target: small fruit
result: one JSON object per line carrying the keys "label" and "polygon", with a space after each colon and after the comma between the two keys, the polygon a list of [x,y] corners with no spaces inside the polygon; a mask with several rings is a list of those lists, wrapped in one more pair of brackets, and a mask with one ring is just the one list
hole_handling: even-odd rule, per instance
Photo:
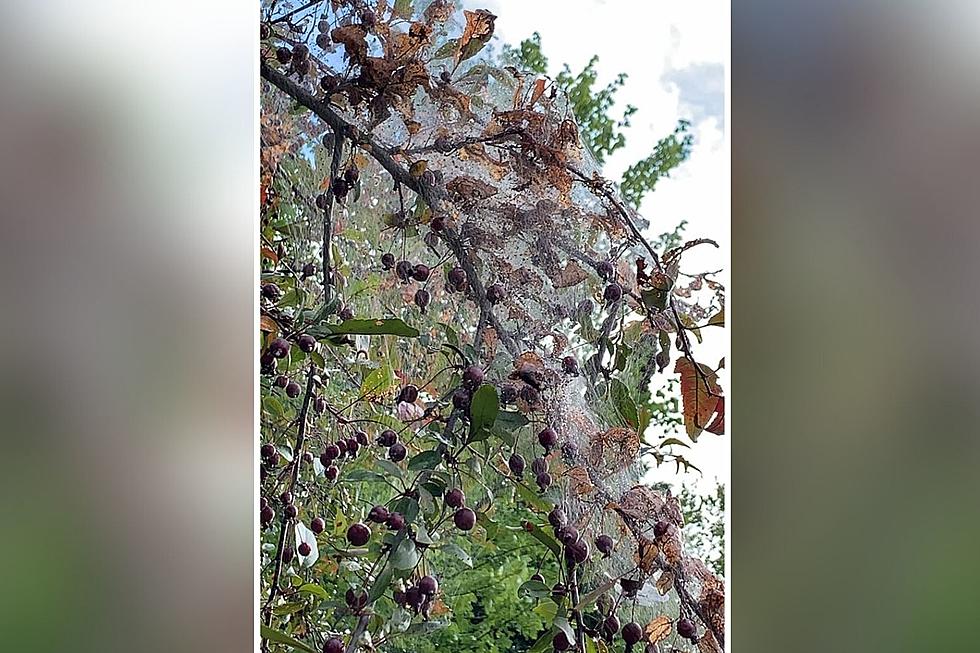
{"label": "small fruit", "polygon": [[696,626],[689,618],[681,618],[677,623],[677,631],[680,636],[690,639],[696,635]]}
{"label": "small fruit", "polygon": [[611,614],[603,621],[603,628],[608,635],[612,635],[618,633],[620,629],[620,621],[615,614]]}
{"label": "small fruit", "polygon": [[621,300],[623,293],[623,288],[617,283],[611,283],[604,288],[603,297],[607,303],[611,303]]}
{"label": "small fruit", "polygon": [[345,601],[350,608],[354,610],[358,610],[362,608],[367,604],[368,598],[367,593],[362,590],[356,592],[353,588],[349,588],[345,594]]}
{"label": "small fruit", "polygon": [[325,522],[322,517],[317,517],[312,520],[311,525],[311,529],[315,534],[319,534],[323,532],[325,528]]}
{"label": "small fruit", "polygon": [[367,544],[370,538],[371,532],[369,527],[361,522],[358,522],[351,525],[348,529],[346,535],[348,542],[355,546],[363,546]]}
{"label": "small fruit", "polygon": [[670,528],[670,524],[665,521],[657,521],[654,527],[654,534],[656,538],[661,538],[669,532]]}
{"label": "small fruit", "polygon": [[339,451],[341,456],[347,452],[347,445],[346,441],[342,439],[338,439],[335,444]]}
{"label": "small fruit", "polygon": [[614,272],[614,268],[611,262],[607,261],[600,261],[597,265],[597,271],[604,279],[609,280],[613,278]]}
{"label": "small fruit", "polygon": [[269,344],[269,352],[276,358],[283,358],[289,353],[290,345],[288,341],[282,338],[276,338]]}
{"label": "small fruit", "polygon": [[294,551],[292,547],[287,546],[283,549],[282,554],[283,561],[287,563],[293,559]]}
{"label": "small fruit", "polygon": [[590,555],[590,548],[587,542],[583,540],[577,540],[568,545],[565,550],[566,559],[569,563],[582,564],[586,562]]}
{"label": "small fruit", "polygon": [[402,388],[397,401],[404,402],[413,403],[418,399],[419,391],[417,386],[410,384]]}
{"label": "small fruit", "polygon": [[262,459],[270,459],[276,454],[276,450],[274,446],[270,443],[266,443],[261,446],[260,452]]}
{"label": "small fruit", "polygon": [[322,193],[317,195],[315,199],[315,204],[318,209],[326,211],[330,206],[330,197],[326,194]]}
{"label": "small fruit", "polygon": [[321,413],[325,410],[326,406],[326,401],[321,397],[316,397],[314,404],[314,408],[316,412]]}
{"label": "small fruit", "polygon": [[554,636],[552,641],[553,649],[556,651],[565,651],[571,648],[571,644],[566,633],[562,630],[559,630]]}
{"label": "small fruit", "polygon": [[290,381],[285,388],[285,392],[287,396],[291,398],[295,398],[299,396],[301,392],[301,387],[298,383],[294,381]]}
{"label": "small fruit", "polygon": [[630,622],[622,627],[622,636],[628,647],[631,646],[639,642],[643,633],[642,628],[637,622]]}
{"label": "small fruit", "polygon": [[466,368],[462,376],[463,385],[469,388],[476,388],[483,382],[485,374],[483,370],[478,366],[473,365]]}
{"label": "small fruit", "polygon": [[475,526],[476,520],[476,515],[474,511],[466,506],[462,508],[458,509],[454,515],[454,523],[457,528],[464,531],[469,531]]}
{"label": "small fruit", "polygon": [[544,579],[543,575],[537,572],[531,576],[529,580],[536,582],[540,582],[543,583]]}
{"label": "small fruit", "polygon": [[357,430],[354,435],[356,441],[362,446],[367,446],[369,443],[369,439],[367,433],[362,430]]}
{"label": "small fruit", "polygon": [[596,538],[596,547],[606,558],[610,555],[614,547],[614,541],[609,535],[603,534]]}
{"label": "small fruit", "polygon": [[416,609],[418,609],[424,601],[425,597],[421,591],[416,585],[408,588],[405,593],[405,600],[406,604]]}
{"label": "small fruit", "polygon": [[431,272],[429,267],[425,265],[420,263],[415,265],[412,272],[412,276],[418,281],[422,282],[426,281],[429,277]]}
{"label": "small fruit", "polygon": [[536,475],[544,473],[548,471],[548,464],[546,460],[542,457],[537,457],[532,461],[531,468],[532,472]]}
{"label": "small fruit", "polygon": [[570,355],[563,358],[562,365],[565,372],[569,374],[578,374],[578,363],[577,359],[573,356]]}
{"label": "small fruit", "polygon": [[299,544],[297,550],[300,556],[308,556],[311,552],[311,548],[309,544],[305,542]]}
{"label": "small fruit", "polygon": [[288,385],[289,381],[288,377],[283,375],[279,375],[275,380],[273,384],[276,387],[280,388],[284,388]]}
{"label": "small fruit", "polygon": [[525,459],[519,454],[515,453],[510,456],[508,462],[508,466],[511,472],[516,476],[521,477],[525,469]]}
{"label": "small fruit", "polygon": [[336,638],[331,638],[324,643],[323,649],[323,653],[344,653],[345,647],[343,643],[340,639]]}
{"label": "small fruit", "polygon": [[380,524],[385,523],[388,519],[390,514],[386,506],[382,505],[375,505],[370,509],[367,519],[372,522]]}
{"label": "small fruit", "polygon": [[552,588],[551,594],[553,599],[557,602],[558,601],[567,594],[567,590],[565,586],[561,583],[556,583]]}
{"label": "small fruit", "polygon": [[417,306],[424,311],[430,302],[430,296],[429,292],[424,289],[418,289],[415,294],[414,301]]}
{"label": "small fruit", "polygon": [[513,404],[516,400],[518,396],[518,389],[512,384],[508,383],[501,386],[499,391],[501,404]]}
{"label": "small fruit", "polygon": [[386,253],[381,256],[381,262],[383,269],[388,270],[392,269],[395,265],[395,258],[393,254],[389,253]]}
{"label": "small fruit", "polygon": [[549,426],[541,430],[538,435],[539,443],[547,450],[549,450],[557,444],[558,440],[557,433]]}
{"label": "small fruit", "polygon": [[354,318],[353,310],[349,307],[345,306],[338,313],[338,317],[342,320],[346,321]]}
{"label": "small fruit", "polygon": [[454,488],[445,493],[445,503],[452,508],[462,508],[465,502],[465,497],[463,491],[458,488]]}
{"label": "small fruit", "polygon": [[360,445],[357,440],[353,438],[346,439],[346,448],[347,452],[352,458],[357,456],[359,449]]}
{"label": "small fruit", "polygon": [[297,517],[298,513],[298,509],[293,503],[285,507],[284,513],[288,518],[292,519]]}
{"label": "small fruit", "polygon": [[430,597],[434,596],[438,590],[438,582],[432,575],[428,575],[421,578],[418,584],[418,587],[423,594]]}
{"label": "small fruit", "polygon": [[414,269],[410,262],[406,260],[402,260],[397,263],[395,267],[396,275],[398,278],[406,282],[410,279],[414,271]]}
{"label": "small fruit", "polygon": [[292,54],[288,47],[281,47],[276,50],[276,57],[278,61],[282,64],[287,64],[291,60]]}
{"label": "small fruit", "polygon": [[545,473],[538,474],[536,478],[536,482],[540,489],[543,491],[547,490],[551,485],[553,480],[551,476],[548,472],[543,472]]}
{"label": "small fruit", "polygon": [[281,290],[275,283],[268,283],[263,285],[261,290],[263,297],[272,301],[277,301],[281,296]]}
{"label": "small fruit", "polygon": [[339,474],[339,468],[335,465],[329,465],[325,470],[325,476],[327,480],[333,482],[338,478]]}
{"label": "small fruit", "polygon": [[283,505],[287,506],[293,503],[293,496],[291,492],[287,490],[280,495],[280,500]]}
{"label": "small fruit", "polygon": [[386,524],[389,529],[395,531],[401,531],[405,526],[405,518],[400,512],[393,512],[387,517]]}
{"label": "small fruit", "polygon": [[309,54],[309,47],[302,43],[295,46],[292,51],[292,58],[294,62],[302,60],[307,58]]}
{"label": "small fruit", "polygon": [[489,286],[486,291],[487,300],[492,304],[497,304],[505,298],[506,293],[502,285],[498,283],[496,283]]}
{"label": "small fruit", "polygon": [[447,280],[450,286],[451,286],[456,290],[461,290],[464,288],[466,281],[466,275],[464,269],[460,267],[453,267],[447,274]]}
{"label": "small fruit", "polygon": [[393,430],[389,429],[385,429],[379,436],[376,442],[381,446],[389,447],[393,445],[397,442],[397,434]]}
{"label": "small fruit", "polygon": [[452,402],[454,407],[460,410],[465,410],[469,408],[471,398],[470,394],[467,390],[460,388],[455,391],[452,397]]}
{"label": "small fruit", "polygon": [[326,464],[328,464],[339,457],[341,453],[340,448],[335,444],[330,444],[325,447],[323,454],[321,454],[321,462],[324,462],[324,459],[326,459]]}
{"label": "small fruit", "polygon": [[274,509],[270,506],[266,506],[261,510],[260,515],[260,520],[263,525],[267,525],[274,519],[275,515]]}
{"label": "small fruit", "polygon": [[564,526],[558,531],[557,536],[560,542],[567,546],[579,540],[579,534],[576,528],[572,526]]}
{"label": "small fruit", "polygon": [[308,353],[313,352],[316,346],[317,342],[315,338],[308,334],[301,334],[297,340],[297,344],[302,351]]}
{"label": "small fruit", "polygon": [[405,446],[400,443],[396,443],[388,449],[388,458],[394,462],[399,462],[405,459],[407,452]]}
{"label": "small fruit", "polygon": [[[445,228],[445,219],[441,216],[436,216],[431,220],[429,225],[433,232],[442,232]],[[438,147],[438,142],[439,138],[436,139],[437,142],[436,144]]]}
{"label": "small fruit", "polygon": [[554,508],[548,515],[548,520],[552,527],[556,529],[559,529],[567,525],[567,518],[563,510],[559,508]]}

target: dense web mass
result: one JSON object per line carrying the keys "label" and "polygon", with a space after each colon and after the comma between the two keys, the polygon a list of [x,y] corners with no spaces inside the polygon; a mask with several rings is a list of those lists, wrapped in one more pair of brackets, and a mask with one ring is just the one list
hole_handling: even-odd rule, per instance
{"label": "dense web mass", "polygon": [[[707,275],[681,276],[680,257],[693,243],[659,253],[642,236],[646,224],[601,176],[562,95],[550,80],[496,64],[479,53],[493,34],[494,16],[487,11],[458,12],[446,0],[418,3],[335,1],[318,3],[268,3],[263,44],[262,187],[264,256],[277,262],[263,279],[286,288],[286,300],[269,292],[263,307],[264,373],[273,377],[282,358],[293,372],[307,370],[303,357],[278,357],[275,342],[313,334],[308,384],[294,418],[263,426],[264,436],[282,437],[299,423],[299,435],[286,449],[293,459],[269,487],[299,489],[321,510],[336,510],[337,496],[316,486],[324,480],[352,486],[379,470],[401,478],[404,464],[416,476],[390,508],[407,506],[416,513],[382,542],[376,566],[351,565],[371,598],[347,602],[357,626],[337,630],[339,645],[323,635],[323,646],[354,652],[365,632],[381,641],[443,604],[409,581],[445,519],[436,496],[472,473],[474,456],[497,474],[475,484],[492,496],[473,505],[487,516],[506,485],[531,512],[522,527],[558,549],[559,574],[572,595],[561,600],[545,645],[578,645],[610,635],[583,617],[585,599],[615,598],[609,616],[627,604],[644,616],[643,642],[654,647],[688,619],[699,624],[690,639],[703,651],[723,650],[724,585],[700,561],[683,553],[682,516],[676,498],[642,485],[650,380],[675,360],[683,384],[686,433],[722,432],[724,408],[714,368],[694,362],[690,335],[724,310],[723,288]],[[287,505],[278,542],[269,549],[275,573],[265,584],[264,623],[271,629],[291,520],[303,517]],[[397,433],[383,462],[360,453],[386,426]],[[329,448],[336,432],[355,427],[376,429],[335,456]],[[423,331],[416,342],[373,346],[377,333],[414,337],[393,323],[396,318]],[[310,443],[326,448],[303,474],[300,459]],[[418,559],[406,569],[392,562],[408,546]],[[567,520],[546,532],[547,516],[556,505]],[[658,460],[684,460],[664,444],[652,453]],[[479,368],[481,379],[468,381],[451,367]],[[610,551],[590,556],[603,534],[614,540]],[[355,317],[392,317],[380,331]],[[529,462],[527,473],[516,473],[513,455]],[[315,535],[300,551],[306,561],[317,543]],[[378,622],[390,593],[392,618]],[[295,382],[288,397],[300,401],[302,385]],[[550,427],[558,437],[552,446],[541,432]],[[397,579],[405,590],[379,586]]]}

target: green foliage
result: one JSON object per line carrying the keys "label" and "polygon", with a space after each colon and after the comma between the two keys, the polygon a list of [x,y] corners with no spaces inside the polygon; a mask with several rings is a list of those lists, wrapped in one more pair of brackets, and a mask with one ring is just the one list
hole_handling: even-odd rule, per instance
{"label": "green foliage", "polygon": [[725,569],[725,551],[724,530],[725,508],[725,489],[724,484],[718,483],[713,494],[699,495],[683,485],[678,496],[686,524],[685,531],[686,545],[690,547],[714,573],[723,576]]}
{"label": "green foliage", "polygon": [[624,174],[620,189],[624,198],[634,206],[639,206],[643,196],[654,189],[660,178],[668,177],[670,172],[688,158],[694,137],[688,131],[690,123],[682,118],[671,134],[659,140],[651,155],[628,168]]}

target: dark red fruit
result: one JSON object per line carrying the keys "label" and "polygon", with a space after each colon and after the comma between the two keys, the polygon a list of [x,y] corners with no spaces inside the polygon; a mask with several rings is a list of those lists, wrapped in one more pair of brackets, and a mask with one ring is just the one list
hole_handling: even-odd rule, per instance
{"label": "dark red fruit", "polygon": [[554,508],[548,515],[548,520],[552,527],[556,529],[559,529],[567,525],[567,518],[563,510],[559,508]]}
{"label": "dark red fruit", "polygon": [[611,636],[619,632],[620,628],[620,621],[615,614],[611,614],[603,621],[603,628],[606,633]]}
{"label": "dark red fruit", "polygon": [[268,500],[263,496],[261,497],[260,498],[260,509],[263,509],[268,506]]}
{"label": "dark red fruit", "polygon": [[276,57],[278,61],[282,64],[287,64],[291,60],[292,54],[288,47],[281,47],[276,50]]}
{"label": "dark red fruit", "polygon": [[298,513],[298,509],[293,503],[285,507],[284,513],[288,518],[292,519],[297,517]]}
{"label": "dark red fruit", "polygon": [[344,171],[344,177],[352,186],[358,181],[359,177],[359,169],[355,166],[350,166]]}
{"label": "dark red fruit", "polygon": [[324,451],[321,455],[321,460],[325,465],[336,459],[340,456],[341,452],[339,448],[336,444],[330,444],[326,446]]}
{"label": "dark red fruit", "polygon": [[680,636],[687,638],[691,638],[695,636],[696,632],[696,626],[689,618],[682,618],[677,623],[677,631]]}
{"label": "dark red fruit", "polygon": [[396,276],[406,282],[411,278],[414,270],[410,262],[406,260],[402,260],[395,265]]}
{"label": "dark red fruit", "polygon": [[321,210],[327,210],[330,206],[330,199],[328,195],[322,193],[317,195],[315,199],[315,203],[317,207]]}
{"label": "dark red fruit", "polygon": [[261,446],[260,452],[262,459],[270,459],[276,454],[276,450],[274,446],[270,443],[266,443]]}
{"label": "dark red fruit", "polygon": [[497,304],[505,298],[506,293],[502,285],[496,282],[487,288],[486,293],[487,300],[492,304]]}
{"label": "dark red fruit", "polygon": [[547,490],[551,485],[553,480],[551,476],[548,472],[543,472],[545,473],[538,474],[536,478],[536,482],[539,487],[542,491]]}
{"label": "dark red fruit", "polygon": [[[440,216],[435,216],[430,222],[430,228],[435,232],[442,232],[445,228],[445,222],[444,218]],[[436,140],[438,141],[438,137]]]}
{"label": "dark red fruit", "polygon": [[613,278],[614,272],[614,268],[611,262],[607,261],[602,261],[597,264],[597,271],[604,279],[609,280]]}
{"label": "dark red fruit", "polygon": [[290,381],[285,388],[285,392],[287,396],[291,398],[295,398],[299,396],[301,392],[301,386],[294,381]]}
{"label": "dark red fruit", "polygon": [[463,491],[458,488],[454,488],[445,493],[445,503],[452,508],[462,508],[465,502],[465,497]]}
{"label": "dark red fruit", "polygon": [[305,542],[299,544],[297,550],[300,556],[308,556],[311,552],[311,548],[309,544]]}
{"label": "dark red fruit", "polygon": [[380,524],[386,522],[389,516],[389,512],[386,506],[380,505],[375,505],[370,509],[368,516],[369,521]]}
{"label": "dark red fruit", "polygon": [[293,47],[292,54],[292,60],[297,61],[302,60],[307,58],[309,54],[309,49],[307,45],[300,43]]}
{"label": "dark red fruit", "polygon": [[407,452],[405,446],[400,443],[396,443],[388,449],[388,458],[394,462],[399,462],[405,459]]}
{"label": "dark red fruit", "polygon": [[393,445],[397,442],[397,434],[392,430],[386,429],[378,436],[377,443],[381,446],[389,447]]}
{"label": "dark red fruit", "polygon": [[347,452],[347,444],[345,440],[340,439],[335,443],[341,455]]}
{"label": "dark red fruit", "polygon": [[283,561],[287,563],[292,560],[294,555],[294,551],[292,547],[286,546],[283,551],[283,556],[282,554]]}
{"label": "dark red fruit", "polygon": [[525,469],[525,459],[519,454],[515,453],[510,456],[508,462],[508,466],[511,472],[516,476],[521,477]]}
{"label": "dark red fruit", "polygon": [[363,608],[367,604],[368,598],[367,593],[362,590],[357,592],[353,588],[349,588],[345,594],[345,602],[351,609],[356,610]]}
{"label": "dark red fruit", "polygon": [[403,387],[399,395],[398,401],[404,402],[413,403],[418,399],[419,393],[417,386],[409,384]]}
{"label": "dark red fruit", "polygon": [[629,647],[639,642],[643,633],[642,628],[637,622],[630,622],[623,626],[622,631],[622,635],[624,640]]}
{"label": "dark red fruit", "polygon": [[322,413],[325,409],[326,405],[326,401],[321,397],[316,397],[314,404],[314,408],[316,412]]}
{"label": "dark red fruit", "polygon": [[430,301],[430,296],[429,292],[424,289],[418,289],[415,294],[414,299],[415,304],[421,309],[423,310],[429,305]]}
{"label": "dark red fruit", "polygon": [[560,601],[567,593],[566,587],[561,583],[556,583],[552,588],[551,594],[553,599],[556,601]]}
{"label": "dark red fruit", "polygon": [[420,263],[420,264],[415,265],[412,272],[412,276],[418,281],[422,282],[426,281],[429,277],[431,272],[429,267],[425,265]]}
{"label": "dark red fruit", "polygon": [[438,590],[438,582],[433,576],[428,575],[421,578],[418,584],[420,591],[427,596],[434,596]]}
{"label": "dark red fruit", "polygon": [[405,527],[405,518],[401,513],[393,512],[387,517],[386,524],[390,530],[399,531]]}
{"label": "dark red fruit", "polygon": [[485,375],[483,370],[478,366],[473,365],[466,368],[462,376],[462,383],[469,388],[476,388],[483,382]]}
{"label": "dark red fruit", "polygon": [[554,635],[552,642],[554,651],[565,651],[571,649],[571,644],[566,633],[562,630],[560,630]]}
{"label": "dark red fruit", "polygon": [[454,407],[460,410],[466,410],[470,404],[470,394],[467,390],[460,388],[455,391],[452,397],[452,402]]}
{"label": "dark red fruit", "polygon": [[313,455],[309,451],[305,451],[302,456],[302,461],[308,465],[313,463]]}
{"label": "dark red fruit", "polygon": [[351,308],[344,306],[338,313],[338,317],[342,320],[349,320],[354,318],[354,314]]}
{"label": "dark red fruit", "polygon": [[603,297],[607,303],[611,303],[621,300],[623,293],[623,288],[617,283],[611,283],[604,290]]}
{"label": "dark red fruit", "polygon": [[393,254],[389,253],[386,253],[381,256],[381,262],[383,269],[388,270],[392,269],[395,265],[395,258]]}
{"label": "dark red fruit", "polygon": [[579,540],[568,547],[574,560],[578,564],[584,564],[589,559],[591,552],[591,548],[587,541],[583,540]]}
{"label": "dark red fruit", "polygon": [[665,521],[657,521],[654,527],[654,534],[656,538],[661,538],[669,532],[670,528],[670,524]]}
{"label": "dark red fruit", "polygon": [[304,352],[309,353],[315,350],[317,342],[313,336],[307,334],[303,334],[298,337],[297,341],[298,347]]}
{"label": "dark red fruit", "polygon": [[314,275],[316,271],[316,266],[312,263],[307,263],[303,266],[302,271],[302,278],[304,279]]}
{"label": "dark red fruit", "polygon": [[539,582],[543,583],[544,579],[543,575],[539,573],[534,573],[530,578],[531,581]]}
{"label": "dark red fruit", "polygon": [[266,506],[261,510],[260,515],[260,520],[263,525],[267,525],[274,519],[275,515],[274,509],[270,506]]}
{"label": "dark red fruit", "polygon": [[302,59],[293,62],[293,69],[301,76],[303,76],[310,71],[310,63],[309,59]]}
{"label": "dark red fruit", "polygon": [[355,546],[363,546],[368,543],[371,533],[370,528],[366,525],[360,522],[358,522],[351,525],[348,529],[346,535],[348,542]]}
{"label": "dark red fruit", "polygon": [[339,474],[339,468],[334,465],[329,465],[325,470],[325,476],[327,480],[333,482],[338,478]]}
{"label": "dark red fruit", "polygon": [[344,643],[339,638],[331,638],[324,643],[323,649],[323,653],[344,653],[345,649]]}
{"label": "dark red fruit", "polygon": [[362,430],[357,430],[354,435],[356,441],[362,446],[367,446],[369,443],[369,439],[367,433]]}
{"label": "dark red fruit", "polygon": [[405,600],[406,604],[416,609],[423,603],[425,597],[418,587],[413,586],[408,588],[405,593]]}
{"label": "dark red fruit", "polygon": [[454,523],[457,528],[464,531],[469,531],[475,526],[476,520],[476,514],[472,509],[465,507],[458,509],[454,515]]}
{"label": "dark red fruit", "polygon": [[579,534],[576,528],[572,526],[564,526],[558,531],[557,536],[560,542],[561,542],[567,546],[579,540]]}
{"label": "dark red fruit", "polygon": [[563,358],[562,364],[564,372],[571,374],[578,374],[578,363],[577,359],[570,355]]}
{"label": "dark red fruit", "polygon": [[450,286],[451,286],[456,290],[462,290],[466,283],[466,275],[464,269],[460,267],[453,267],[447,274],[447,280]]}
{"label": "dark red fruit", "polygon": [[529,404],[534,405],[538,403],[540,398],[537,389],[529,385],[525,385],[520,391],[520,397]]}
{"label": "dark red fruit", "polygon": [[290,345],[288,341],[282,338],[275,338],[270,344],[268,350],[275,358],[283,358],[289,353]]}
{"label": "dark red fruit", "polygon": [[549,450],[557,444],[558,440],[557,433],[549,426],[541,430],[538,435],[539,442],[544,448]]}
{"label": "dark red fruit", "polygon": [[346,448],[348,453],[352,458],[357,456],[360,446],[357,440],[353,438],[346,439]]}
{"label": "dark red fruit", "polygon": [[293,496],[291,492],[285,491],[279,497],[281,502],[285,507],[293,503]]}
{"label": "dark red fruit", "polygon": [[596,544],[597,550],[607,557],[610,555],[614,547],[614,542],[612,538],[605,534],[599,535],[596,540]]}
{"label": "dark red fruit", "polygon": [[516,400],[518,396],[518,389],[512,384],[508,383],[501,386],[500,389],[500,401],[504,404],[513,404]]}
{"label": "dark red fruit", "polygon": [[544,473],[548,471],[548,464],[546,460],[542,457],[537,457],[532,461],[531,468],[532,473],[536,475]]}
{"label": "dark red fruit", "polygon": [[271,283],[263,284],[261,292],[263,296],[267,299],[273,301],[277,301],[281,296],[281,291],[279,287],[275,284]]}
{"label": "dark red fruit", "polygon": [[325,522],[321,517],[317,517],[312,520],[311,525],[311,529],[315,534],[319,534],[323,532],[325,528]]}

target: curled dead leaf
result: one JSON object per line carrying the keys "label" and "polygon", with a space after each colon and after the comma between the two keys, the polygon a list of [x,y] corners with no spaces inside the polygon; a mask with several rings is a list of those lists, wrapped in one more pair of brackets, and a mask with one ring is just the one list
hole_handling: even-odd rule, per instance
{"label": "curled dead leaf", "polygon": [[669,617],[665,615],[658,615],[647,624],[644,628],[644,635],[648,643],[655,644],[669,636],[672,628],[672,623]]}

